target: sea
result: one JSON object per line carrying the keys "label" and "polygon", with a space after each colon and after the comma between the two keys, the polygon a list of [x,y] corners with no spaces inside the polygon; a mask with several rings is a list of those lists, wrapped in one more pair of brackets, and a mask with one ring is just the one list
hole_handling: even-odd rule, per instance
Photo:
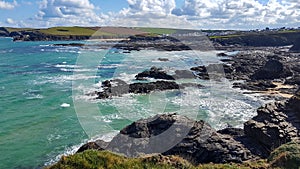
{"label": "sea", "polygon": [[[170,74],[174,74],[176,70],[188,70],[192,67],[214,63],[221,63],[216,55],[218,51],[169,51],[145,50],[129,52],[114,48],[115,42],[82,41],[78,42],[63,41],[59,42],[15,42],[10,38],[0,38],[0,165],[0,169],[13,169],[42,168],[56,162],[64,155],[74,154],[80,146],[89,141],[97,139],[110,140],[117,134],[119,130],[139,119],[151,117],[157,114],[168,113],[175,113],[187,116],[195,120],[206,120],[213,128],[220,129],[230,126],[242,128],[244,122],[256,115],[256,109],[265,102],[257,95],[246,95],[238,89],[232,89],[232,82],[222,78],[217,80],[183,79],[175,80],[180,84],[187,83],[200,84],[205,87],[188,87],[178,90],[163,91],[146,94],[128,94],[103,100],[96,99],[95,92],[102,91],[101,82],[111,79],[120,79],[128,83],[141,82],[135,80],[135,75],[154,66],[161,68]],[[53,44],[68,44],[71,43],[86,43],[84,47],[68,46],[57,46]],[[108,49],[100,48],[101,44],[110,45]],[[148,79],[148,81],[155,81],[155,79]]]}

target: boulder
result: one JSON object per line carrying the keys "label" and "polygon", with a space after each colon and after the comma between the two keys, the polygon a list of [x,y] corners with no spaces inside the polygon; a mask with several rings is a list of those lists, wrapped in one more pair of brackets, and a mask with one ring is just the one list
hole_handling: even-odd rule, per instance
{"label": "boulder", "polygon": [[121,130],[119,134],[112,140],[107,149],[117,153],[125,154],[125,156],[134,157],[145,154],[161,153],[164,155],[178,155],[196,164],[213,162],[214,163],[240,162],[255,158],[256,156],[251,153],[251,151],[238,141],[235,140],[232,136],[221,134],[214,130],[210,125],[203,121],[194,121],[188,118],[174,114],[170,114],[166,115],[158,115],[154,117],[137,121]]}
{"label": "boulder", "polygon": [[263,91],[267,91],[267,90],[272,88],[276,88],[277,86],[270,81],[265,81],[262,80],[258,81],[251,81],[243,83],[233,83],[233,87],[235,88],[239,88],[245,90]]}
{"label": "boulder", "polygon": [[271,151],[276,148],[285,143],[295,140],[299,140],[300,119],[299,102],[300,104],[299,95],[299,90],[292,99],[284,101],[266,104],[265,106],[261,107],[257,110],[257,116],[256,116],[244,124],[244,129],[245,135],[262,145],[267,149]]}
{"label": "boulder", "polygon": [[297,113],[297,114],[300,120],[300,87],[295,94],[288,102],[288,107],[294,111],[299,113]]}
{"label": "boulder", "polygon": [[289,51],[292,52],[300,52],[300,38],[296,40],[293,45],[290,49]]}
{"label": "boulder", "polygon": [[276,60],[268,60],[265,65],[260,69],[254,73],[251,77],[252,80],[272,80],[280,78],[284,70],[284,66],[283,65],[280,61]]}
{"label": "boulder", "polygon": [[117,79],[113,80],[109,80],[102,82],[102,87],[103,91],[100,92],[96,92],[97,98],[98,99],[105,99],[110,98],[113,96],[121,96],[128,93],[143,94],[149,93],[153,91],[158,91],[169,90],[178,89],[182,88],[175,82],[171,81],[159,81],[147,83],[138,83],[128,84],[125,82],[121,80]]}
{"label": "boulder", "polygon": [[188,70],[177,70],[176,69],[175,74],[173,77],[176,79],[193,79],[197,77],[193,74],[194,73]]}
{"label": "boulder", "polygon": [[151,68],[151,69],[138,74],[137,76],[136,74],[136,80],[143,80],[146,78],[163,79],[166,80],[175,80],[175,78],[170,75],[169,75],[160,68],[152,67]]}
{"label": "boulder", "polygon": [[93,150],[97,150],[101,151],[106,149],[109,143],[101,140],[97,140],[94,142],[90,142],[86,144],[85,144],[78,149],[77,152],[78,153],[88,150],[93,149]]}
{"label": "boulder", "polygon": [[102,85],[103,91],[99,92],[97,92],[97,99],[104,99],[109,98],[113,96],[121,96],[121,95],[129,93],[129,85],[125,82],[119,79],[114,79],[116,80],[109,80],[102,82]]}
{"label": "boulder", "polygon": [[150,93],[152,91],[157,91],[155,90],[161,91],[165,90],[180,89],[179,85],[175,82],[165,81],[156,81],[158,82],[142,83],[134,83],[129,85],[129,93]]}

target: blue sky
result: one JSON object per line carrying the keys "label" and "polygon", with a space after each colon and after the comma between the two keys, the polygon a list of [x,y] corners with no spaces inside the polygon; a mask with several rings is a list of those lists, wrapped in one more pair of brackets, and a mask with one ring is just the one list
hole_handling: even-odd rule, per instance
{"label": "blue sky", "polygon": [[269,27],[300,27],[300,6],[298,0],[39,0],[35,1],[31,0],[0,0],[0,26],[23,27],[40,27],[63,26],[140,26],[163,27],[189,28],[204,29],[253,29]]}

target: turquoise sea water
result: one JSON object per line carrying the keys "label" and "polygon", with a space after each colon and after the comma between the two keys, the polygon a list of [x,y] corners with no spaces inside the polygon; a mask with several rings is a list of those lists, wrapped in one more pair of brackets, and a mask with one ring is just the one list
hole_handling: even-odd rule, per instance
{"label": "turquoise sea water", "polygon": [[[101,83],[104,79],[118,78],[128,82],[134,82],[134,76],[138,73],[153,66],[162,67],[171,74],[178,69],[188,69],[193,66],[215,62],[218,62],[214,52],[196,52],[191,51],[171,52],[144,50],[125,54],[116,49],[105,50],[94,47],[85,48],[69,47],[55,47],[50,44],[57,43],[71,43],[69,42],[13,42],[8,38],[0,38],[0,153],[0,168],[40,168],[59,159],[60,155],[74,152],[83,143],[92,138],[100,137],[107,140],[117,133],[121,129],[133,121],[160,113],[171,112],[187,115],[192,118],[206,120],[215,128],[222,128],[229,124],[234,126],[241,127],[243,122],[255,115],[255,109],[263,103],[257,98],[243,95],[238,91],[231,88],[231,83],[227,81],[216,82],[187,79],[176,81],[181,84],[189,82],[202,84],[207,87],[200,89],[194,88],[187,88],[180,91],[170,91],[155,93],[148,95],[127,95],[107,100],[96,101],[90,93],[100,89]],[[160,62],[157,58],[168,58],[169,62]]]}

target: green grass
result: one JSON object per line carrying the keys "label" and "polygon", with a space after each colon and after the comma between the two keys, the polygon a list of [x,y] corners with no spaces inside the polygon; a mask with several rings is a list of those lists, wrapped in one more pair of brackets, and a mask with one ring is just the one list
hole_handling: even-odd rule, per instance
{"label": "green grass", "polygon": [[141,28],[135,28],[138,30],[150,33],[151,34],[160,34],[158,35],[167,34],[173,34],[177,32],[177,31],[176,29],[162,28],[145,28],[139,27]]}
{"label": "green grass", "polygon": [[232,34],[230,35],[225,35],[215,36],[211,36],[208,38],[213,39],[227,39],[231,38],[245,36],[241,34]]}
{"label": "green grass", "polygon": [[89,36],[93,35],[96,31],[90,28],[80,27],[52,27],[54,28],[42,29],[38,31],[45,34],[56,35],[68,35],[85,36]]}
{"label": "green grass", "polygon": [[281,146],[273,151],[270,156],[268,160],[271,165],[271,167],[276,168],[274,167],[285,169],[299,169],[300,167],[300,146],[298,143],[292,142]]}
{"label": "green grass", "polygon": [[31,28],[17,28],[5,27],[6,30],[10,33],[16,31],[31,31],[35,29]]}
{"label": "green grass", "polygon": [[142,168],[147,169],[175,169],[179,168],[184,169],[253,169],[255,168],[266,169],[267,165],[265,161],[259,161],[250,163],[238,164],[209,164],[194,166],[185,160],[177,156],[166,156],[158,155],[140,158],[127,158],[123,156],[111,153],[107,151],[103,151],[87,150],[87,151],[70,156],[66,157],[62,157],[62,158],[58,163],[54,165],[49,167],[48,169],[138,169]]}
{"label": "green grass", "polygon": [[[62,159],[56,164],[50,167],[49,169],[138,169],[142,168],[161,169],[175,169],[175,167],[171,165],[165,164],[160,164],[151,160],[148,161],[144,159],[140,159],[134,158],[131,159],[105,151],[102,152],[98,151],[89,150],[82,153],[79,153],[72,156],[66,157],[62,157]],[[187,163],[187,165],[184,165],[181,167],[187,169],[192,168]]]}
{"label": "green grass", "polygon": [[6,29],[10,34],[10,32],[19,31],[34,31],[39,32],[50,35],[61,36],[100,36],[107,37],[107,38],[111,37],[111,38],[119,36],[118,34],[108,33],[110,32],[105,32],[100,30],[96,30],[92,28],[86,27],[54,27],[50,28],[42,29],[22,28],[6,28]]}

